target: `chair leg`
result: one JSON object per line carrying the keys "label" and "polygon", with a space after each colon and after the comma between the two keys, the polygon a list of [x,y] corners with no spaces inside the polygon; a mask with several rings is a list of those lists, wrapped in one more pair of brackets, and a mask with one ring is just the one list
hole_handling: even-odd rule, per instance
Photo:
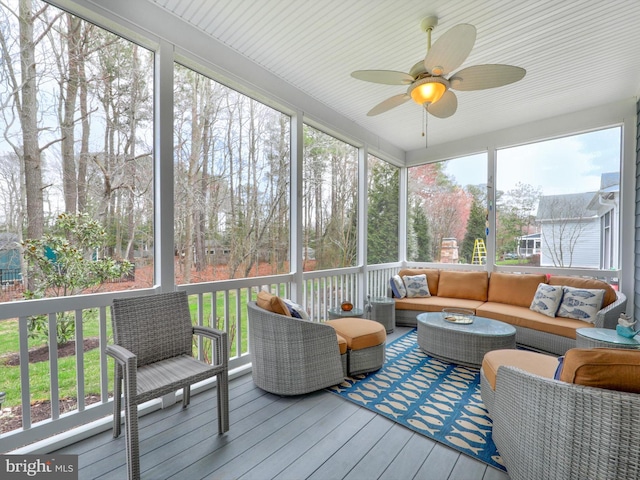
{"label": "chair leg", "polygon": [[129,480],[140,480],[140,474],[139,444],[138,429],[138,412],[137,405],[133,400],[137,388],[136,375],[136,364],[125,367],[124,378],[125,385],[124,387],[125,393],[124,397],[125,405],[125,429],[128,475]]}
{"label": "chair leg", "polygon": [[224,370],[224,372],[217,374],[217,397],[218,419],[218,434],[226,433],[229,429],[229,395],[228,376],[228,372]]}
{"label": "chair leg", "polygon": [[122,404],[121,406],[122,382],[121,367],[115,362],[114,382],[113,413],[113,437],[116,438],[120,436],[121,430],[121,412]]}

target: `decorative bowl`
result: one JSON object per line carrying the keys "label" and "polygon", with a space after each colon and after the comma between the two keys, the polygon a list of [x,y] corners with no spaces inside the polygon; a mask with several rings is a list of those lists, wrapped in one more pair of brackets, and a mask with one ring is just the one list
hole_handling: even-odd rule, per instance
{"label": "decorative bowl", "polygon": [[346,300],[341,303],[341,309],[346,312],[350,311],[353,309],[353,305],[350,301],[346,301]]}
{"label": "decorative bowl", "polygon": [[462,324],[469,324],[473,323],[475,313],[471,310],[466,309],[462,308],[442,308],[442,318],[446,321],[453,323]]}

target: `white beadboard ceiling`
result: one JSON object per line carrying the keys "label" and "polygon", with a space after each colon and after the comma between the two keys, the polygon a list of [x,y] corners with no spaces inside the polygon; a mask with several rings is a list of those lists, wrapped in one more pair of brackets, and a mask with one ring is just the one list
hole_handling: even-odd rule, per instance
{"label": "white beadboard ceiling", "polygon": [[477,28],[477,39],[471,54],[461,67],[487,63],[506,63],[526,68],[527,73],[524,79],[514,84],[484,91],[456,92],[459,103],[457,112],[448,119],[429,117],[428,142],[433,145],[636,97],[640,92],[640,0],[628,0],[324,0],[147,0],[170,12],[366,129],[405,151],[424,149],[422,109],[411,101],[377,117],[367,117],[365,113],[382,100],[405,91],[405,87],[382,85],[359,81],[349,76],[352,71],[362,69],[408,70],[426,54],[426,36],[420,29],[420,20],[433,14],[440,19],[431,41],[458,23],[470,23]]}

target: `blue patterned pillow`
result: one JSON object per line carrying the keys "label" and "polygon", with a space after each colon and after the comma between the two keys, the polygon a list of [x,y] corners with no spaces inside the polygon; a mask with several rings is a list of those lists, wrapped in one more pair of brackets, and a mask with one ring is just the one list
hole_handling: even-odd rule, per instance
{"label": "blue patterned pillow", "polygon": [[591,323],[595,322],[597,312],[601,309],[602,304],[605,291],[601,289],[586,289],[563,286],[564,291],[563,298],[556,316],[576,319]]}
{"label": "blue patterned pillow", "polygon": [[562,356],[558,357],[558,365],[556,370],[554,374],[554,379],[556,380],[560,380],[560,376],[562,372],[564,361],[565,356]]}
{"label": "blue patterned pillow", "polygon": [[390,279],[390,284],[394,297],[399,298],[404,298],[407,294],[406,288],[402,279],[399,275],[395,275]]}
{"label": "blue patterned pillow", "polygon": [[310,317],[306,310],[305,310],[303,306],[299,305],[288,299],[283,298],[283,300],[290,312],[292,317],[300,319],[309,321]]}
{"label": "blue patterned pillow", "polygon": [[563,297],[563,288],[560,286],[554,286],[542,283],[541,282],[538,286],[530,307],[531,310],[545,315],[551,317],[555,317]]}
{"label": "blue patterned pillow", "polygon": [[407,297],[430,297],[431,295],[428,287],[427,278],[425,274],[411,276],[407,275],[403,277]]}

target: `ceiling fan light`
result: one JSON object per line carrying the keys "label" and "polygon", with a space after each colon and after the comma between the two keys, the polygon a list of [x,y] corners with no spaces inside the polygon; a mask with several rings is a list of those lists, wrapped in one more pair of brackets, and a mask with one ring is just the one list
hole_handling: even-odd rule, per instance
{"label": "ceiling fan light", "polygon": [[427,77],[417,81],[410,87],[410,91],[408,92],[413,100],[415,102],[419,105],[430,104],[438,101],[446,91],[448,86],[446,80],[436,77]]}

